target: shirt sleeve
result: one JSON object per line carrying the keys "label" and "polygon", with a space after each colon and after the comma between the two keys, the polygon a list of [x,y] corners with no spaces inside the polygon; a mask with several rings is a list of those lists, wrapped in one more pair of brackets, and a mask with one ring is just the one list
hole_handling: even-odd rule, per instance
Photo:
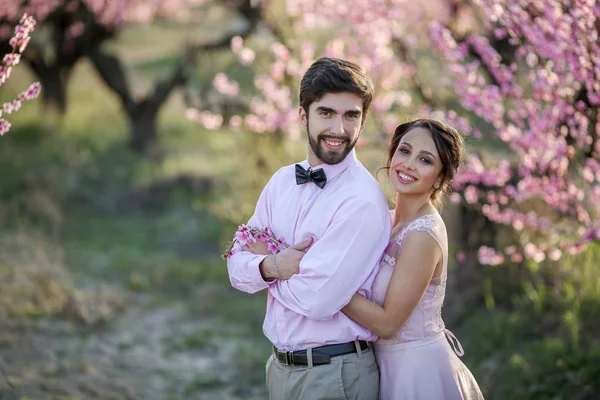
{"label": "shirt sleeve", "polygon": [[[265,282],[260,273],[259,266],[266,255],[256,255],[250,252],[241,250],[241,246],[237,245],[236,252],[227,261],[228,272],[231,284],[236,289],[249,293],[255,293],[268,287],[275,282]],[[254,214],[249,220],[248,225],[257,228],[263,228],[269,225],[270,216],[269,207],[273,182],[273,177],[263,190],[257,202]]]}
{"label": "shirt sleeve", "polygon": [[370,203],[347,207],[342,214],[334,219],[322,238],[313,244],[300,263],[300,272],[289,279],[276,281],[269,289],[270,294],[285,307],[310,319],[317,320],[330,319],[348,303],[352,297],[368,280],[372,280],[377,269],[378,262],[388,242],[391,228],[387,209]]}

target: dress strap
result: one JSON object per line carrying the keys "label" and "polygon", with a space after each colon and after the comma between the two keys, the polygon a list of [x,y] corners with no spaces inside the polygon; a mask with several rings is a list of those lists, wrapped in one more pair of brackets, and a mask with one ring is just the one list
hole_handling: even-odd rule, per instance
{"label": "dress strap", "polygon": [[464,349],[463,349],[461,344],[454,334],[448,329],[444,329],[445,334],[448,341],[454,352],[460,357],[464,355]]}

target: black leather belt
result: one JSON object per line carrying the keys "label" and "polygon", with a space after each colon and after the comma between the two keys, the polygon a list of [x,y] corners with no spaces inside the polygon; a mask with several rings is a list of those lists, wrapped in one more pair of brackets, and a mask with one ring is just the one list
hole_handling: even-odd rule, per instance
{"label": "black leather belt", "polygon": [[[331,357],[348,354],[355,353],[357,352],[355,342],[353,341],[348,343],[327,345],[312,348],[313,365],[320,365],[329,364],[331,361]],[[286,352],[278,350],[276,347],[273,347],[274,358],[284,365],[308,365],[307,350],[291,351]],[[366,350],[369,346],[367,342],[361,340],[359,343],[361,350]]]}

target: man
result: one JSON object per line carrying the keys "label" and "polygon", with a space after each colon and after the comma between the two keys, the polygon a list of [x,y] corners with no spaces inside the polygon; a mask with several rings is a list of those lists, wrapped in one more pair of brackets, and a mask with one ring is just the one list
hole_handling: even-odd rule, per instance
{"label": "man", "polygon": [[[274,174],[260,196],[255,213],[247,225],[257,228],[270,227],[275,235],[290,243],[304,242],[273,255],[256,255],[248,251],[239,251],[227,260],[230,280],[234,288],[250,293],[268,288],[268,301],[263,331],[274,347],[266,367],[269,399],[378,399],[379,372],[372,350],[367,342],[375,340],[375,335],[340,312],[356,292],[370,297],[370,288],[376,273],[379,259],[390,238],[391,224],[387,203],[378,184],[356,158],[354,147],[364,127],[373,94],[373,87],[365,72],[355,64],[334,58],[321,58],[312,64],[301,81],[299,117],[306,126],[309,145],[307,159],[300,164],[284,167]],[[305,254],[300,252],[313,243]]]}

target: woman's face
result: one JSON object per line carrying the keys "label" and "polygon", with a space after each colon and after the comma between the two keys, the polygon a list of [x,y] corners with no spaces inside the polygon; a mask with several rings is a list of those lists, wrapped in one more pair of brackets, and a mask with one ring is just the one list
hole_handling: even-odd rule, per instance
{"label": "woman's face", "polygon": [[440,173],[442,169],[442,163],[430,131],[424,128],[416,127],[407,132],[402,138],[395,152],[390,164],[389,174],[390,182],[398,193],[404,195],[414,195],[425,194],[430,195],[434,187],[438,182]]}

